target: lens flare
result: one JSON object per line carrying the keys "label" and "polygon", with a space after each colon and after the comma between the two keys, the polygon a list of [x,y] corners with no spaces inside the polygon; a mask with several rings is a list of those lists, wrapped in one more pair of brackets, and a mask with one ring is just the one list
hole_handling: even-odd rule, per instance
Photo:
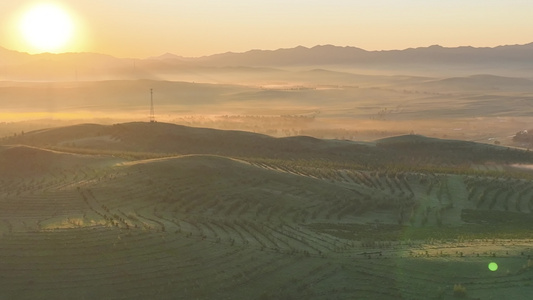
{"label": "lens flare", "polygon": [[490,262],[492,263],[489,263],[488,267],[490,271],[494,272],[498,270],[498,264],[494,262]]}

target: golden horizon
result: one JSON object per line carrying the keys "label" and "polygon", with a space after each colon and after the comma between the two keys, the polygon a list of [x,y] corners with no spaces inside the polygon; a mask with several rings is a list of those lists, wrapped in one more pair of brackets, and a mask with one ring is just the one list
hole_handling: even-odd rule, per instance
{"label": "golden horizon", "polygon": [[[533,20],[527,16],[533,8],[533,4],[516,1],[494,0],[489,6],[478,0],[465,3],[434,3],[423,5],[414,0],[403,1],[401,5],[396,1],[388,0],[372,3],[357,1],[340,1],[334,6],[325,1],[280,3],[260,1],[252,3],[235,0],[222,3],[210,0],[201,5],[192,1],[155,3],[132,0],[126,6],[115,0],[100,4],[89,1],[76,1],[52,0],[46,1],[25,0],[5,4],[0,14],[0,45],[12,50],[34,54],[48,52],[52,53],[81,52],[101,53],[119,57],[143,58],[168,53],[174,53],[187,57],[197,57],[228,52],[244,52],[255,49],[273,50],[294,47],[300,45],[307,47],[326,44],[357,47],[370,51],[393,50],[440,45],[447,47],[471,46],[476,47],[493,47],[504,45],[526,44],[532,42],[528,34],[533,28]],[[38,5],[51,5],[60,8],[71,21],[72,36],[65,38],[69,33],[56,33],[56,45],[46,45],[53,36],[35,45],[42,35],[38,33],[42,26],[34,25],[42,22],[33,21],[33,45],[24,40],[20,30],[20,25],[25,16]],[[54,30],[65,30],[64,26],[56,26]],[[60,45],[61,34],[64,44]]]}

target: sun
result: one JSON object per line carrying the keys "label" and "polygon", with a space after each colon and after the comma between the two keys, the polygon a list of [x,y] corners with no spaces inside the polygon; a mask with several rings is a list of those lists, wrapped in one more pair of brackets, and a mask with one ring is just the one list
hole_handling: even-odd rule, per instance
{"label": "sun", "polygon": [[20,21],[19,26],[22,36],[26,42],[39,52],[61,52],[72,38],[74,31],[74,24],[70,16],[63,8],[58,5],[49,3],[33,5],[29,10],[25,12]]}

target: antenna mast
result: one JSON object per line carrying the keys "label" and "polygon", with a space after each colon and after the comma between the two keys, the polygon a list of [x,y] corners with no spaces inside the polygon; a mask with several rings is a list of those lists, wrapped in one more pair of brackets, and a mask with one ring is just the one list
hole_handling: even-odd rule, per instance
{"label": "antenna mast", "polygon": [[151,102],[150,109],[150,122],[153,123],[155,122],[154,103],[153,105],[153,89],[150,89],[150,98]]}

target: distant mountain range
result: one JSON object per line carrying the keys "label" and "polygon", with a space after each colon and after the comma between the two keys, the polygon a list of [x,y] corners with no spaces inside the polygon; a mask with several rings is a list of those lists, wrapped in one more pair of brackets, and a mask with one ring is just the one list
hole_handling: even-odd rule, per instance
{"label": "distant mountain range", "polygon": [[128,77],[147,78],[156,74],[173,72],[177,70],[196,68],[248,67],[275,68],[306,66],[338,66],[360,68],[418,67],[425,66],[469,66],[502,69],[508,68],[533,70],[533,43],[522,45],[511,45],[488,48],[461,47],[449,48],[438,46],[385,51],[368,51],[354,47],[341,47],[330,45],[323,45],[310,48],[299,46],[294,48],[273,50],[253,50],[242,53],[226,53],[194,58],[183,57],[173,54],[167,53],[160,56],[141,59],[118,58],[107,55],[91,53],[38,54],[34,55],[10,50],[0,47],[0,80],[36,79],[48,76],[54,77],[75,76],[79,73],[103,79],[107,75],[124,79]]}
{"label": "distant mountain range", "polygon": [[231,65],[264,66],[307,65],[335,65],[340,64],[365,65],[389,63],[402,64],[407,63],[411,64],[458,63],[481,64],[498,62],[503,63],[530,63],[533,58],[533,43],[525,45],[503,46],[492,48],[481,48],[467,47],[447,48],[436,45],[422,48],[413,48],[402,50],[378,51],[368,51],[353,47],[342,47],[327,45],[308,48],[300,46],[295,48],[270,51],[260,50],[254,50],[243,53],[225,53],[195,59],[196,61],[212,65]]}

